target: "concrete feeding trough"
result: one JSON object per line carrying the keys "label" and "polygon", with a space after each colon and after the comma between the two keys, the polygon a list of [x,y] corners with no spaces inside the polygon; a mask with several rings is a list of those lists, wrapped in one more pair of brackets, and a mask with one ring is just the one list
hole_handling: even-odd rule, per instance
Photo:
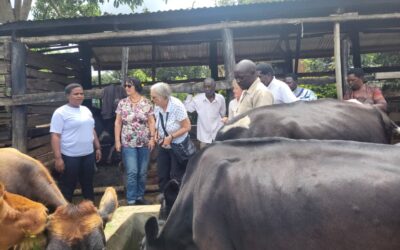
{"label": "concrete feeding trough", "polygon": [[106,226],[105,231],[105,235],[107,243],[106,248],[108,250],[138,250],[140,246],[141,241],[144,235],[144,226],[148,218],[152,216],[156,216],[157,218],[160,209],[160,205],[148,205],[144,206],[127,206],[119,207],[115,212],[112,219]]}

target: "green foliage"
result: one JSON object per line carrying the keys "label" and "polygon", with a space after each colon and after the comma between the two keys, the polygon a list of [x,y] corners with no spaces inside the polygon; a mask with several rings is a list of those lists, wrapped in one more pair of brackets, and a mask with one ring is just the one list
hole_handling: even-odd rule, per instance
{"label": "green foliage", "polygon": [[[111,1],[109,0],[37,0],[34,7],[32,9],[32,14],[35,20],[51,19],[64,18],[69,18],[87,16],[101,16],[100,4]],[[113,0],[113,5],[117,8],[120,4],[125,4],[129,6],[133,12],[135,8],[143,4],[143,0]]]}
{"label": "green foliage", "polygon": [[298,85],[304,88],[310,89],[315,92],[319,99],[322,98],[332,98],[336,99],[337,97],[336,87],[335,83],[331,83],[333,84],[318,85],[304,84],[300,84]]}
{"label": "green foliage", "polygon": [[166,81],[183,80],[201,78],[205,78],[209,76],[210,76],[210,71],[208,66],[182,66],[180,67],[175,67],[161,68],[157,69],[156,75],[156,79],[159,81]]}
{"label": "green foliage", "polygon": [[334,62],[333,58],[314,58],[312,59],[302,59],[302,64],[304,67],[304,71],[307,72],[324,72],[332,70],[334,70]]}
{"label": "green foliage", "polygon": [[218,0],[217,2],[217,6],[225,6],[230,5],[245,4],[257,3],[274,2],[281,2],[285,0]]}
{"label": "green foliage", "polygon": [[101,15],[100,6],[96,3],[91,3],[86,1],[80,0],[37,0],[32,10],[32,14],[35,20],[53,19],[60,18],[68,18],[84,16],[97,16]]}

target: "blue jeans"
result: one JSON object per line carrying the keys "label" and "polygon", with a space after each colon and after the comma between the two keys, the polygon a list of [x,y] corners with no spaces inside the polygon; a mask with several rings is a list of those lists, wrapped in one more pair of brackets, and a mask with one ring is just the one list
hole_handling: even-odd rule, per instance
{"label": "blue jeans", "polygon": [[145,192],[145,188],[147,173],[147,169],[149,161],[149,149],[146,147],[137,147],[133,148],[129,147],[122,147],[122,158],[126,173],[126,198],[128,204],[134,204],[136,200],[143,198]]}

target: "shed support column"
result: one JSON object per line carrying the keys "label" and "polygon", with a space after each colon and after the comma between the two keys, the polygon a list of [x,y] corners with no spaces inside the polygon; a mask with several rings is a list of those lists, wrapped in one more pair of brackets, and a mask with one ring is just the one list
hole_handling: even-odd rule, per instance
{"label": "shed support column", "polygon": [[213,41],[209,43],[209,56],[210,60],[209,63],[209,67],[211,71],[211,77],[216,80],[218,80],[218,59],[217,46],[217,42],[215,41]]}
{"label": "shed support column", "polygon": [[342,100],[343,99],[342,80],[341,63],[340,34],[340,22],[339,24],[338,22],[334,24],[334,48],[335,68],[336,86],[337,92],[337,96],[338,100]]}
{"label": "shed support column", "polygon": [[[12,95],[22,95],[26,93],[26,50],[25,45],[19,42],[13,42],[12,45],[11,69],[12,91]],[[27,151],[27,108],[25,104],[20,106],[14,106],[12,110],[12,147],[17,149],[24,153],[28,152]]]}
{"label": "shed support column", "polygon": [[125,82],[127,78],[128,69],[129,57],[129,47],[123,47],[122,50],[122,54],[121,71],[121,78],[122,82],[121,85],[125,84]]}
{"label": "shed support column", "polygon": [[360,47],[359,32],[357,31],[351,34],[352,47],[353,63],[353,64],[355,68],[362,68]]}
{"label": "shed support column", "polygon": [[156,50],[156,45],[153,41],[152,46],[152,64],[151,73],[153,85],[156,81],[156,57],[157,59]]}
{"label": "shed support column", "polygon": [[302,30],[302,26],[297,33],[296,40],[296,45],[295,60],[294,73],[297,74],[299,70],[299,63],[301,47]]}
{"label": "shed support column", "polygon": [[[226,28],[222,30],[222,42],[224,62],[225,78],[230,85],[234,79],[235,56],[233,40],[232,30]],[[233,97],[232,91],[230,90],[228,91],[227,92],[227,100],[226,100],[229,104],[229,102]]]}
{"label": "shed support column", "polygon": [[342,49],[341,47],[342,53],[341,57],[342,75],[342,88],[345,89],[346,89],[345,84],[346,86],[346,79],[349,66],[350,47],[350,42],[349,38],[346,38],[342,40]]}
{"label": "shed support column", "polygon": [[[91,48],[86,42],[84,43],[80,43],[79,46],[79,52],[81,56],[82,60],[82,67],[81,84],[83,88],[83,89],[87,90],[88,89],[92,89],[92,82],[91,65],[91,61],[92,53]],[[90,100],[84,100],[83,104],[88,107],[92,107],[92,101]]]}

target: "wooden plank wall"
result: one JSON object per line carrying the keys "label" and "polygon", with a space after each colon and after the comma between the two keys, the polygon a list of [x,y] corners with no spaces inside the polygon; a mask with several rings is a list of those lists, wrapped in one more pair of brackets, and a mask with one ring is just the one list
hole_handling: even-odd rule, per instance
{"label": "wooden plank wall", "polygon": [[[46,55],[38,52],[27,51],[27,66],[26,70],[27,80],[27,94],[55,92],[60,92],[64,90],[65,86],[71,83],[80,83],[80,66],[62,58],[60,55],[55,56],[50,54]],[[28,105],[28,154],[39,160],[47,166],[53,165],[54,161],[50,143],[49,124],[54,110],[66,102],[53,102],[46,104]]]}
{"label": "wooden plank wall", "polygon": [[[11,70],[10,49],[10,39],[6,37],[0,37],[0,99],[10,98],[11,93],[10,89],[11,83],[11,75],[10,68]],[[0,147],[6,147],[11,145],[11,113],[9,112],[12,108],[2,106],[0,109]]]}
{"label": "wooden plank wall", "polygon": [[[39,93],[58,92],[63,91],[65,86],[70,83],[80,83],[80,68],[79,64],[71,62],[59,55],[47,55],[32,51],[28,51],[26,60],[27,94]],[[27,121],[28,129],[28,154],[39,160],[47,166],[51,166],[54,162],[53,156],[50,144],[49,124],[51,119],[52,114],[56,108],[66,103],[64,102],[53,102],[43,104],[27,105],[28,115]],[[10,39],[0,37],[0,98],[11,98],[11,84]],[[11,146],[11,107],[0,107],[0,147],[7,147]]]}

